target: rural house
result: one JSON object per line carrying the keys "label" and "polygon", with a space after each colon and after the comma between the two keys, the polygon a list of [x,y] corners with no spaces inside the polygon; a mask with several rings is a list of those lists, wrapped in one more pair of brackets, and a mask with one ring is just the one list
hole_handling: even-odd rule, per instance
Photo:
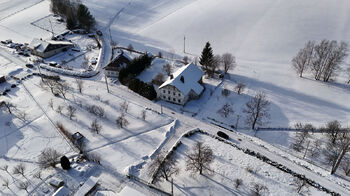
{"label": "rural house", "polygon": [[106,76],[111,77],[118,77],[118,74],[121,69],[122,68],[131,61],[131,58],[128,56],[123,52],[120,52],[122,53],[115,58],[104,68]]}
{"label": "rural house", "polygon": [[65,41],[57,41],[49,40],[33,39],[29,46],[30,49],[32,54],[39,56],[43,58],[47,58],[57,54],[61,52],[69,49],[73,47],[74,46],[71,42]]}
{"label": "rural house", "polygon": [[195,99],[199,98],[204,89],[202,85],[202,79],[203,73],[195,64],[191,63],[177,70],[174,74],[170,75],[166,81],[158,88],[158,97],[166,101],[182,105],[185,105],[188,100]]}

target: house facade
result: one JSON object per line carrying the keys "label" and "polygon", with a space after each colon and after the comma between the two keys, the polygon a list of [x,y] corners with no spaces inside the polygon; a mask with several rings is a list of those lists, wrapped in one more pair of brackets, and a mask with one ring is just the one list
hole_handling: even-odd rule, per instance
{"label": "house facade", "polygon": [[60,53],[73,47],[74,46],[73,43],[66,41],[57,41],[49,40],[33,39],[31,43],[30,43],[28,47],[30,48],[32,54],[43,58],[47,58]]}
{"label": "house facade", "polygon": [[204,89],[202,85],[202,79],[203,73],[195,64],[191,63],[176,71],[175,73],[168,77],[167,81],[164,82],[158,89],[157,97],[161,99],[173,103],[181,105],[185,105],[189,100],[194,99],[198,99],[202,93]]}
{"label": "house facade", "polygon": [[105,75],[108,77],[118,77],[119,71],[128,64],[131,60],[132,59],[123,52],[120,53],[122,54],[120,54],[115,58],[104,68],[105,70]]}

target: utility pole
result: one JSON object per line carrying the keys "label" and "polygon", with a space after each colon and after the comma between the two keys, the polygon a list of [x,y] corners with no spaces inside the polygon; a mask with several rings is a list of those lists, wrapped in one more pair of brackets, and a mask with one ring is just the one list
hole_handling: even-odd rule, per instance
{"label": "utility pole", "polygon": [[108,94],[110,92],[109,89],[108,83],[107,80],[107,76],[105,74],[105,79],[107,90]]}
{"label": "utility pole", "polygon": [[185,46],[186,37],[184,35],[184,45],[183,52],[186,53],[185,50],[185,48],[186,44]]}

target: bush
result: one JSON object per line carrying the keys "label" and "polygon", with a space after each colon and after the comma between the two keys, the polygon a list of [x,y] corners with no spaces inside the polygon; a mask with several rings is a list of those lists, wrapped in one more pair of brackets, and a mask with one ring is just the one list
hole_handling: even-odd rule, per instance
{"label": "bush", "polygon": [[237,190],[240,186],[241,185],[243,184],[243,180],[242,179],[238,179],[238,177],[235,181],[235,187]]}
{"label": "bush", "polygon": [[217,134],[218,136],[223,138],[227,140],[228,138],[229,140],[229,136],[225,133],[221,131],[218,131]]}
{"label": "bush", "polygon": [[44,169],[51,167],[55,167],[58,160],[61,155],[61,154],[54,149],[52,148],[47,148],[43,150],[39,156],[39,166]]}
{"label": "bush", "polygon": [[61,166],[64,170],[69,170],[71,168],[69,159],[65,156],[62,156],[60,160]]}

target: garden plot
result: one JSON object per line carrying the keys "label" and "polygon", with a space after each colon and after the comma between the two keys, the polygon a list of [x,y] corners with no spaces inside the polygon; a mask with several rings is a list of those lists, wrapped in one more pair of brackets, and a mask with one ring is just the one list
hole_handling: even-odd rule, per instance
{"label": "garden plot", "polygon": [[[176,165],[181,169],[178,175],[173,177],[174,181],[174,191],[175,195],[229,195],[252,195],[252,184],[260,184],[267,187],[267,191],[265,191],[265,195],[296,195],[296,187],[293,182],[293,176],[283,172],[270,165],[263,162],[254,157],[250,156],[231,146],[208,136],[200,134],[196,134],[188,138],[183,138],[182,140],[183,144],[175,150],[174,154],[177,158],[178,162]],[[186,154],[190,152],[193,145],[197,142],[202,142],[213,150],[214,156],[214,161],[210,166],[213,170],[212,174],[199,175],[198,173],[192,174],[185,170],[186,166]],[[312,187],[302,189],[304,193],[308,192],[312,195],[327,195],[323,192],[321,192]],[[159,183],[159,185],[164,189],[170,191],[170,183],[165,181]],[[237,188],[235,187],[236,183],[236,179],[242,179],[242,184]]]}
{"label": "garden plot", "polygon": [[[46,110],[51,119],[54,119],[54,123],[59,122],[72,134],[79,131],[85,138],[86,150],[89,152],[93,152],[98,154],[102,157],[102,161],[121,172],[128,166],[148,156],[165,138],[165,133],[168,129],[168,125],[174,120],[168,117],[146,109],[140,104],[123,99],[118,96],[119,92],[111,86],[110,88],[111,92],[107,93],[105,89],[105,83],[85,80],[83,93],[81,95],[74,89],[76,85],[74,79],[65,78],[66,82],[69,83],[72,89],[68,92],[66,100],[55,97],[48,91],[43,91],[38,85],[41,79],[37,77],[32,79],[30,84],[28,84],[28,88],[35,92],[40,92],[41,102],[42,107]],[[103,118],[90,112],[91,106],[102,108],[104,111]],[[91,124],[95,119],[102,127],[101,131],[97,134],[91,130]],[[128,122],[123,128],[116,124],[116,119],[123,115]],[[69,119],[67,108],[70,105],[77,109],[75,116]],[[125,102],[128,106],[127,112],[120,107]],[[52,99],[53,109],[48,105]],[[62,108],[61,114],[57,111],[59,106]],[[142,115],[143,110],[145,113],[145,120],[143,120]],[[108,155],[113,154],[113,156]]]}
{"label": "garden plot", "polygon": [[55,17],[55,16],[51,14],[47,16],[46,16],[35,21],[31,23],[33,25],[44,30],[52,33],[52,35],[58,35],[63,33],[68,30],[66,28],[66,24],[63,20],[62,22],[62,18],[58,16]]}

